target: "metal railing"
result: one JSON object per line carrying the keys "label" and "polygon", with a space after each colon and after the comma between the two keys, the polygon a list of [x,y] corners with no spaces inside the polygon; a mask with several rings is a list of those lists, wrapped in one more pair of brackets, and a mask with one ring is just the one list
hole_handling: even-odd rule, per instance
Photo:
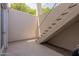
{"label": "metal railing", "polygon": [[[48,15],[49,15],[53,8],[54,9],[57,5],[59,3],[54,3],[53,7],[51,9],[46,15],[43,19],[41,23],[40,22],[40,27],[46,19]],[[39,20],[40,20],[40,19],[39,18]]]}
{"label": "metal railing", "polygon": [[[39,34],[40,32],[40,27],[46,19],[48,15],[49,15],[53,8],[54,9],[58,3],[54,3],[54,5],[53,6],[43,19],[41,23],[40,22],[39,26],[36,26],[39,28],[36,29],[36,33],[39,33],[35,35],[38,35],[36,36],[38,40],[40,36]],[[40,21],[36,22],[39,23],[39,22]],[[45,15],[45,14],[44,13],[44,15]],[[42,16],[42,15],[41,14],[41,16]],[[39,18],[39,20],[40,20],[40,19]]]}

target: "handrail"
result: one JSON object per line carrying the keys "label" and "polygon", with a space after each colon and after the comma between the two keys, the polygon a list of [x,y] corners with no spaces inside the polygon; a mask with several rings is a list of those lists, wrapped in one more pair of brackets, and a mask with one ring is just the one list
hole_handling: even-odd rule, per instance
{"label": "handrail", "polygon": [[[46,15],[41,23],[40,25],[39,23],[39,27],[40,27],[43,22],[44,22],[46,18],[52,10],[54,7],[55,9],[55,7],[57,3],[55,3],[51,9]],[[39,31],[37,27],[36,32]],[[40,33],[37,34],[38,36],[37,38],[39,38],[39,34]],[[36,22],[38,23],[40,22]]]}
{"label": "handrail", "polygon": [[51,9],[44,18],[40,25],[40,27],[45,20],[52,10],[54,7],[55,9],[56,4],[57,4],[59,3],[55,3]]}

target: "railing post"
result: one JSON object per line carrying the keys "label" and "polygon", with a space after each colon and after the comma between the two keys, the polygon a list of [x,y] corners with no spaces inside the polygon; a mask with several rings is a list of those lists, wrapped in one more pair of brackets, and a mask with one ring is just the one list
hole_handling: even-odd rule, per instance
{"label": "railing post", "polygon": [[38,40],[40,36],[40,30],[39,26],[40,28],[39,23],[39,15],[41,15],[41,3],[37,3],[36,6],[36,13],[37,25],[36,36]]}

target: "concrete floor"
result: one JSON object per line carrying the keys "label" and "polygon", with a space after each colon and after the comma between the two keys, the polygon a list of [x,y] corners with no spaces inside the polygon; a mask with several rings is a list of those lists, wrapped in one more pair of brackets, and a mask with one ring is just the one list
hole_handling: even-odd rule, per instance
{"label": "concrete floor", "polygon": [[51,44],[47,42],[43,43],[43,45],[47,47],[60,53],[65,56],[72,56],[72,51],[65,49],[55,45]]}
{"label": "concrete floor", "polygon": [[9,44],[9,45],[6,52],[7,54],[5,55],[10,56],[63,56],[63,55],[57,52],[56,51],[49,48],[40,44],[38,44],[34,41],[36,40],[30,40],[26,41],[21,41],[10,43]]}

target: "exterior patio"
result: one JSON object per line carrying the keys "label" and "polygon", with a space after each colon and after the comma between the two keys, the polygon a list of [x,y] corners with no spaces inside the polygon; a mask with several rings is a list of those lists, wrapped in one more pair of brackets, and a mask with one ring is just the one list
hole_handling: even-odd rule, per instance
{"label": "exterior patio", "polygon": [[11,9],[7,6],[8,5],[4,3],[0,3],[0,53],[1,55],[10,56],[57,56],[72,55],[72,52],[78,47],[79,43],[79,4],[77,3],[69,3],[65,4],[63,3],[55,7],[55,4],[52,8],[48,13],[41,15],[41,4],[38,3],[37,6],[36,12],[36,16],[33,16],[29,14],[16,10]]}

